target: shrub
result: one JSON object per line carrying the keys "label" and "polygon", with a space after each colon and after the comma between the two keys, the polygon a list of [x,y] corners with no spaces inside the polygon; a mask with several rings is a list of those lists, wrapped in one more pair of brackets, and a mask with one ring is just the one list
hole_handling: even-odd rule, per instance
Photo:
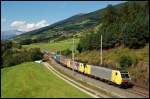
{"label": "shrub", "polygon": [[120,63],[121,68],[124,68],[129,66],[132,65],[133,62],[132,61],[131,57],[126,55],[122,55],[124,56],[121,56],[119,63]]}
{"label": "shrub", "polygon": [[78,52],[81,53],[82,52],[82,48],[80,44],[78,44],[77,47]]}
{"label": "shrub", "polygon": [[40,48],[31,48],[29,51],[31,55],[31,58],[33,61],[42,59],[43,55],[40,50]]}
{"label": "shrub", "polygon": [[21,45],[27,45],[32,43],[32,39],[28,39],[30,38],[22,40],[20,42]]}
{"label": "shrub", "polygon": [[67,49],[62,52],[65,56],[67,56],[71,55],[72,51],[69,49]]}

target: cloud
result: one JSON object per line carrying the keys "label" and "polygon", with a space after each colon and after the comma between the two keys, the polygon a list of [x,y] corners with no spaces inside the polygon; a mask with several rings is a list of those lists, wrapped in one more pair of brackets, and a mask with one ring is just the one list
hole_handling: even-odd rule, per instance
{"label": "cloud", "polygon": [[24,21],[16,21],[12,22],[10,26],[15,29],[22,29],[26,27],[26,22]]}
{"label": "cloud", "polygon": [[39,28],[44,27],[49,25],[47,21],[45,20],[41,20],[41,21],[34,23],[28,23],[25,21],[13,21],[10,26],[14,29],[17,29],[15,30],[26,32],[34,30]]}

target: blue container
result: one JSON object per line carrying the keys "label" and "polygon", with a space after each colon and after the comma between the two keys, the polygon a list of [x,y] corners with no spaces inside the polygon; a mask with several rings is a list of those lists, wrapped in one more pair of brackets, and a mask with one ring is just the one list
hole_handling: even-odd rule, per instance
{"label": "blue container", "polygon": [[58,54],[56,54],[55,57],[54,57],[57,62],[60,62],[60,55]]}

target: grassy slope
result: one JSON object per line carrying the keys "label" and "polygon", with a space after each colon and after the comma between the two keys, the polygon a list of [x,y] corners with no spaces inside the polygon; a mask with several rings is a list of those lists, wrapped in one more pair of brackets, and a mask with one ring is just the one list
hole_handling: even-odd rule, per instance
{"label": "grassy slope", "polygon": [[[47,51],[52,51],[61,50],[62,51],[68,48],[72,49],[70,48],[72,48],[73,40],[74,39],[69,39],[65,40],[52,43],[37,43],[35,44],[25,45],[22,47],[29,48],[33,48],[38,47],[42,49],[49,50]],[[79,39],[75,39],[75,46],[79,41]]]}
{"label": "grassy slope", "polygon": [[[116,65],[116,63],[118,63],[121,56],[124,55],[128,55],[132,58],[133,62],[138,61],[142,61],[146,64],[149,64],[149,48],[148,43],[144,48],[138,49],[134,49],[124,48],[120,47],[107,50],[103,50],[103,62],[110,64],[112,64]],[[91,64],[96,64],[100,63],[100,51],[92,50],[94,51],[87,51],[80,54],[79,55],[78,53],[76,58],[79,60],[86,61],[88,60],[88,63]]]}
{"label": "grassy slope", "polygon": [[43,66],[42,65],[37,63],[29,62],[30,63],[25,63],[11,67],[7,68],[1,69],[1,96],[2,98],[11,97],[91,97],[70,85],[65,82],[57,77],[48,70]]}

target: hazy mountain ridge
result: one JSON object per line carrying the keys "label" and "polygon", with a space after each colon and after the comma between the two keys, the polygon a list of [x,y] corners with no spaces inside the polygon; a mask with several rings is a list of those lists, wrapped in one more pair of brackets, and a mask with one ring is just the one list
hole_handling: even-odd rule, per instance
{"label": "hazy mountain ridge", "polygon": [[11,38],[16,36],[22,34],[23,32],[15,30],[10,30],[6,31],[1,31],[1,40],[6,40],[11,39]]}

